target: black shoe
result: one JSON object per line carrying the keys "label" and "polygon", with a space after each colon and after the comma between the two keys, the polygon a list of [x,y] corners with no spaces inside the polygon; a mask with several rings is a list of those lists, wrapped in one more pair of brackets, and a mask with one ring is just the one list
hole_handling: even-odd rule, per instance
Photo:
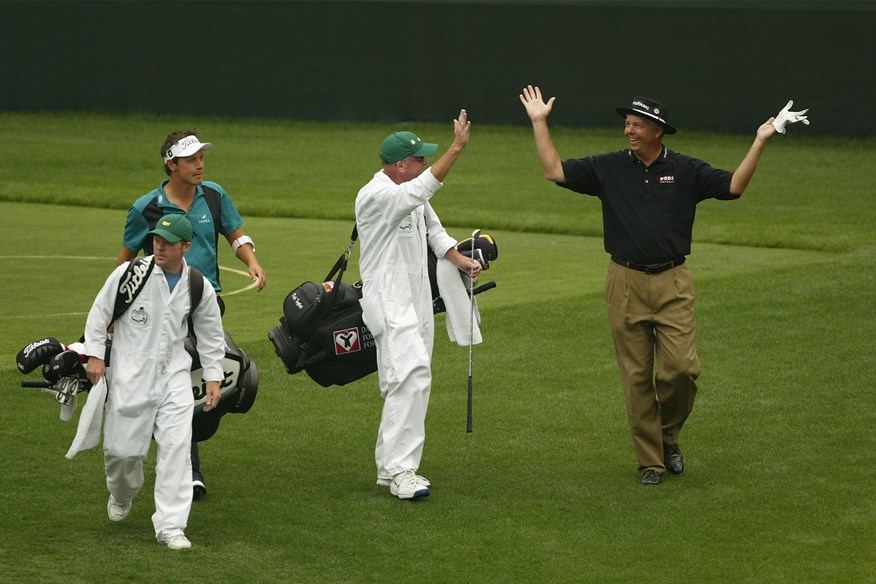
{"label": "black shoe", "polygon": [[197,500],[201,498],[207,494],[207,490],[202,480],[193,480],[193,499]]}
{"label": "black shoe", "polygon": [[651,486],[660,484],[662,478],[659,473],[652,469],[647,469],[642,473],[641,480],[641,485]]}
{"label": "black shoe", "polygon": [[669,472],[676,475],[681,475],[684,471],[684,458],[679,448],[678,444],[664,444],[663,448],[664,454],[664,465]]}

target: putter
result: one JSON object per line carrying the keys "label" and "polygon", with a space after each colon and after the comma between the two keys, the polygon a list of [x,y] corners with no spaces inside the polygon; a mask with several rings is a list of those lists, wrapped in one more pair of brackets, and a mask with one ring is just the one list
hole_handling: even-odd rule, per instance
{"label": "putter", "polygon": [[[469,294],[470,296],[470,325],[469,348],[468,388],[467,403],[467,432],[472,433],[472,407],[473,385],[473,336],[474,314],[474,279],[470,278]],[[476,240],[480,235],[481,229],[476,229],[472,234],[472,242],[471,247],[472,255],[471,259],[475,262],[475,244]]]}

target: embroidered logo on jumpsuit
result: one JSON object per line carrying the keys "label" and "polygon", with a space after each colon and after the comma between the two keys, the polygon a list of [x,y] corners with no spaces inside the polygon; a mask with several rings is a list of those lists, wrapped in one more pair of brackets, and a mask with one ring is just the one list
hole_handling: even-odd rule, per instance
{"label": "embroidered logo on jumpsuit", "polygon": [[144,326],[148,324],[149,316],[145,309],[143,307],[139,307],[131,311],[131,321],[139,325]]}
{"label": "embroidered logo on jumpsuit", "polygon": [[404,232],[411,232],[413,229],[413,220],[410,214],[404,218],[400,222],[398,227],[399,231]]}

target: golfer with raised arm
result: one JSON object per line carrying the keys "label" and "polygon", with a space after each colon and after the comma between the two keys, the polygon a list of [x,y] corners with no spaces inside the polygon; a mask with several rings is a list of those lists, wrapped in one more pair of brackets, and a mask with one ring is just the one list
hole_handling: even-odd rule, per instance
{"label": "golfer with raised arm", "polygon": [[635,97],[629,106],[615,108],[624,121],[625,150],[562,161],[550,138],[547,121],[557,98],[544,101],[540,89],[529,84],[519,96],[532,123],[536,148],[546,179],[575,192],[598,197],[602,203],[604,246],[610,257],[606,282],[607,305],[641,484],[659,485],[666,470],[677,475],[684,473],[684,459],[678,444],[679,434],[693,407],[701,367],[695,348],[694,283],[685,259],[690,253],[696,205],[706,199],[735,200],[742,195],[756,170],[767,141],[777,132],[784,133],[786,124],[801,121],[808,124],[803,112],[790,112],[791,101],[776,118],[770,118],[758,128],[753,144],[734,172],[717,169],[698,159],[671,151],[663,143],[663,136],[677,133],[663,104],[645,97]]}

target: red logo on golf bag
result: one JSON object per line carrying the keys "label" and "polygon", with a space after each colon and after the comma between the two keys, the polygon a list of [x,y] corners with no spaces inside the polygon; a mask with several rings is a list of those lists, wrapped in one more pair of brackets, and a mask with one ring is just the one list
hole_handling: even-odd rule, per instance
{"label": "red logo on golf bag", "polygon": [[358,327],[350,328],[333,332],[335,351],[336,355],[341,355],[360,351],[360,345]]}

